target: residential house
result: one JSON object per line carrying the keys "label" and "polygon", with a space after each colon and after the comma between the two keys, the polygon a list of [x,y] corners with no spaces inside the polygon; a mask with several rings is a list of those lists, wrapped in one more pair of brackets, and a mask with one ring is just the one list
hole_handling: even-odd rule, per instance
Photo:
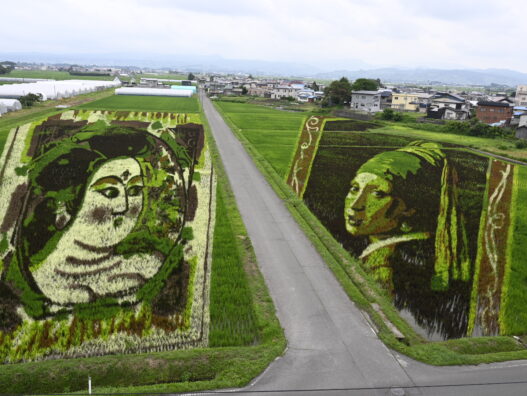
{"label": "residential house", "polygon": [[515,98],[515,102],[516,106],[527,106],[527,85],[518,85],[517,88]]}
{"label": "residential house", "polygon": [[522,139],[527,140],[527,113],[521,116],[520,115],[520,119],[518,127],[516,130],[516,134],[515,136]]}
{"label": "residential house", "polygon": [[297,96],[297,101],[302,102],[314,102],[316,99],[316,94],[314,90],[307,88],[306,89],[302,89],[298,91]]}
{"label": "residential house", "polygon": [[400,111],[418,111],[419,108],[418,95],[417,93],[408,93],[403,92],[397,93],[392,94],[392,106],[391,104],[392,109]]}
{"label": "residential house", "polygon": [[287,85],[279,85],[272,89],[271,92],[270,97],[273,99],[281,99],[291,97],[296,98],[298,90],[297,88]]}
{"label": "residential house", "polygon": [[513,111],[513,116],[511,120],[510,125],[512,127],[518,127],[522,118],[523,117],[527,118],[527,107],[525,106],[514,106]]}
{"label": "residential house", "polygon": [[386,108],[391,107],[392,101],[392,95],[391,91],[368,91],[364,90],[362,91],[352,91],[350,107],[353,109],[368,112],[378,112],[383,110]]}
{"label": "residential house", "polygon": [[482,101],[478,101],[476,109],[476,118],[482,122],[488,124],[492,124],[502,122],[507,125],[509,124],[513,116],[513,107],[509,105],[509,103],[504,102]]}
{"label": "residential house", "polygon": [[464,120],[470,118],[470,103],[465,99],[459,96],[453,94],[442,92],[438,92],[430,97],[430,104],[427,110],[427,117],[429,118],[449,120]]}

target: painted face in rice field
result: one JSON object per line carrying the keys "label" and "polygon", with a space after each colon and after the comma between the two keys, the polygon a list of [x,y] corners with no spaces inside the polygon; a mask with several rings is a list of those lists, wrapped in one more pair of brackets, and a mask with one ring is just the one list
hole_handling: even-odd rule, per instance
{"label": "painted face in rice field", "polygon": [[402,199],[393,195],[393,183],[386,179],[372,173],[360,173],[355,176],[351,183],[350,189],[346,197],[344,213],[346,230],[351,234],[355,236],[374,236],[380,238],[389,236],[398,230],[403,219],[412,215],[416,211],[408,207]]}
{"label": "painted face in rice field", "polygon": [[76,234],[82,243],[99,247],[105,247],[115,245],[125,238],[133,230],[143,206],[143,181],[139,164],[134,158],[121,158],[106,162],[95,172],[88,185],[81,208],[74,223],[69,231]]}

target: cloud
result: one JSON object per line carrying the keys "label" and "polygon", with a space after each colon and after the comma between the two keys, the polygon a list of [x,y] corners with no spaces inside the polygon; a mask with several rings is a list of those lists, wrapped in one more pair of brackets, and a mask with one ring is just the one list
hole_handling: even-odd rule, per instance
{"label": "cloud", "polygon": [[171,55],[220,55],[226,58],[278,61],[293,61],[309,64],[325,64],[330,68],[332,59],[339,61],[339,69],[347,58],[381,66],[387,65],[440,67],[511,68],[527,72],[527,56],[523,50],[527,27],[520,16],[527,14],[527,3],[505,0],[499,2],[486,0],[444,0],[436,4],[419,0],[325,0],[228,0],[220,1],[198,0],[93,0],[89,2],[78,0],[49,0],[45,2],[21,0],[3,4],[3,15],[9,15],[1,23],[2,51],[6,52],[93,53],[126,53],[140,56]]}

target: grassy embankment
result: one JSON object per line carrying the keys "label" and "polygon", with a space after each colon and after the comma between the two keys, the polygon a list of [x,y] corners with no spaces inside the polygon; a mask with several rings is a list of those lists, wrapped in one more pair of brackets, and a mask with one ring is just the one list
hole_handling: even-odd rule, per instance
{"label": "grassy embankment", "polygon": [[[91,376],[95,393],[128,393],[179,392],[243,386],[262,371],[275,358],[282,353],[285,347],[285,338],[275,315],[273,304],[257,266],[253,249],[238,211],[214,142],[208,132],[208,125],[204,122],[217,179],[217,193],[216,220],[214,233],[210,300],[210,348],[132,355],[117,355],[78,359],[62,359],[0,366],[0,390],[10,393],[35,393],[86,392],[87,377]],[[180,108],[194,108],[196,102],[190,100]],[[27,118],[21,117],[20,123],[26,122]],[[117,107],[118,100],[112,103]]]}
{"label": "grassy embankment", "polygon": [[[255,161],[277,193],[285,202],[291,212],[318,250],[345,290],[353,301],[370,316],[377,328],[379,337],[390,347],[418,360],[436,365],[475,364],[488,362],[527,358],[527,352],[524,347],[511,337],[493,337],[467,338],[442,342],[428,342],[416,334],[406,322],[401,319],[387,295],[365,274],[357,260],[351,257],[307,208],[301,199],[297,198],[284,181],[287,170],[296,145],[301,118],[293,122],[289,113],[248,104],[217,101],[216,106]],[[397,340],[379,313],[379,306],[387,318],[406,336],[404,342]],[[460,143],[460,136],[441,135],[435,141]],[[412,136],[410,128],[401,135],[419,139],[429,135],[416,133]],[[372,133],[391,133],[388,127],[372,130]],[[401,130],[395,129],[393,133],[398,134]],[[478,138],[480,143],[487,139]]]}

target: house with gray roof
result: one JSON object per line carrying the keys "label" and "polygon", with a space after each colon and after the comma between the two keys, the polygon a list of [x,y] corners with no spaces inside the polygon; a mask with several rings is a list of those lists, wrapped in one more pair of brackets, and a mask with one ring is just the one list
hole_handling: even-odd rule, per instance
{"label": "house with gray roof", "polygon": [[383,110],[386,108],[391,106],[391,101],[392,95],[391,91],[382,90],[378,91],[371,91],[363,90],[361,91],[352,91],[350,107],[354,110],[369,112],[378,112]]}

